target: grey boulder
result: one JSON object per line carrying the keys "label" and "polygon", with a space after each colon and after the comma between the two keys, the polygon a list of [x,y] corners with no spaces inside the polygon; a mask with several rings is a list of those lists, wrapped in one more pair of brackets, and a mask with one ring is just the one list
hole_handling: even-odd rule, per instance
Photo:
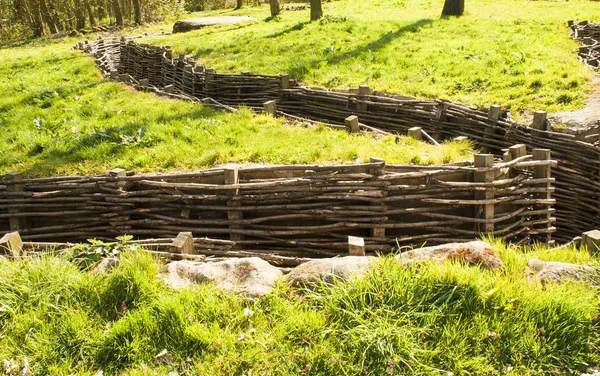
{"label": "grey boulder", "polygon": [[244,16],[223,16],[219,17],[213,17],[195,18],[177,21],[173,27],[173,33],[187,32],[205,27],[210,26],[225,24],[235,24],[255,20],[255,18]]}
{"label": "grey boulder", "polygon": [[591,267],[581,265],[558,262],[546,262],[535,259],[528,261],[527,267],[535,272],[535,277],[543,283],[552,282],[564,282],[567,280],[575,280],[592,281],[599,276],[598,271]]}
{"label": "grey boulder", "polygon": [[361,277],[372,269],[373,263],[378,258],[363,256],[349,256],[345,257],[315,260],[302,264],[291,271],[285,278],[291,282],[294,287],[305,287],[318,286],[321,282],[331,284],[337,280],[342,281],[346,281],[353,278]]}
{"label": "grey boulder", "polygon": [[242,295],[251,298],[263,296],[271,292],[276,282],[283,274],[278,268],[259,258],[241,258],[215,262],[174,261],[165,266],[164,280],[170,286],[177,289],[189,287],[195,284],[210,283],[228,292]]}
{"label": "grey boulder", "polygon": [[478,265],[488,269],[499,269],[503,267],[503,263],[498,256],[496,249],[486,242],[480,241],[473,241],[462,243],[452,243],[415,249],[396,256],[397,260],[401,261],[403,265],[409,265],[426,261],[439,262],[454,260],[461,260],[465,262],[469,265]]}

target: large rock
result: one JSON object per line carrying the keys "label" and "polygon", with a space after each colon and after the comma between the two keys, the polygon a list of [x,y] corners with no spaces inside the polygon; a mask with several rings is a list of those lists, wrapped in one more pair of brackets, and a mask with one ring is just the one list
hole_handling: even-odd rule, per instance
{"label": "large rock", "polygon": [[592,281],[600,275],[598,273],[594,268],[580,265],[558,262],[546,262],[535,259],[528,261],[527,267],[535,272],[535,277],[543,283],[552,282],[563,282],[567,280],[577,280]]}
{"label": "large rock", "polygon": [[331,284],[338,280],[343,281],[362,276],[372,269],[373,263],[376,259],[376,257],[354,256],[315,260],[302,264],[294,269],[286,276],[287,280],[291,281],[293,286],[298,287],[304,287],[317,286],[322,282]]}
{"label": "large rock", "polygon": [[496,251],[492,246],[485,242],[481,241],[474,241],[463,243],[452,243],[436,246],[426,247],[409,251],[396,256],[396,259],[401,261],[403,265],[408,265],[425,261],[442,262],[449,260],[461,260],[465,262],[469,265],[479,265],[489,269],[498,269],[503,267],[503,263],[497,255]]}
{"label": "large rock", "polygon": [[225,16],[221,17],[213,17],[195,18],[177,21],[173,27],[173,33],[187,32],[209,26],[224,24],[233,24],[251,21],[256,19],[255,18],[244,16]]}
{"label": "large rock", "polygon": [[282,275],[282,271],[259,258],[242,258],[216,262],[204,262],[178,261],[170,263],[165,266],[165,272],[164,281],[173,288],[185,288],[200,283],[212,283],[216,286],[230,292],[253,298],[262,296],[271,292],[276,282]]}

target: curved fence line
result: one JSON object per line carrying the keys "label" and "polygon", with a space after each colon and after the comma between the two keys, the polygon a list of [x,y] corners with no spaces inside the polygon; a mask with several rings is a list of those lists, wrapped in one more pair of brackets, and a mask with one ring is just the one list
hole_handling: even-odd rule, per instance
{"label": "curved fence line", "polygon": [[181,55],[174,59],[170,48],[141,44],[123,38],[119,39],[103,39],[89,43],[81,43],[76,46],[94,56],[99,67],[106,76],[144,88],[189,98],[204,99],[209,98],[226,106],[244,105],[259,110],[265,108],[274,113],[327,122],[336,125],[345,125],[349,115],[358,116],[355,120],[368,127],[404,135],[411,128],[418,126],[438,140],[466,136],[488,152],[507,159],[509,146],[523,143],[529,151],[539,148],[552,150],[553,157],[560,162],[553,173],[556,178],[556,214],[559,239],[567,240],[600,224],[600,150],[598,146],[598,129],[593,129],[577,135],[553,132],[545,112],[535,112],[532,126],[520,124],[506,117],[500,106],[493,106],[486,112],[460,104],[439,100],[434,101],[409,99],[373,92],[366,86],[346,92],[335,92],[301,86],[286,75],[276,76],[255,75],[250,73],[234,74],[218,74],[213,70],[197,65],[193,59]]}

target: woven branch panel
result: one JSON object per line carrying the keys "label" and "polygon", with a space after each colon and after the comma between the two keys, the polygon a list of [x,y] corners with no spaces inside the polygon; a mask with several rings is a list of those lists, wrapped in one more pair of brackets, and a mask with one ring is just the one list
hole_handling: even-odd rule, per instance
{"label": "woven branch panel", "polygon": [[[544,112],[536,112],[532,126],[521,124],[507,118],[496,105],[486,112],[460,104],[444,101],[414,100],[374,93],[366,86],[347,92],[335,92],[301,86],[286,76],[268,76],[248,74],[218,74],[213,70],[198,66],[193,60],[182,55],[174,59],[169,48],[139,44],[127,39],[109,39],[88,43],[80,43],[76,47],[95,55],[99,67],[107,76],[134,84],[139,88],[192,100],[207,98],[218,101],[225,105],[244,105],[260,110],[265,102],[275,100],[278,114],[327,122],[335,126],[343,125],[348,115],[357,115],[362,125],[396,134],[404,134],[411,128],[417,126],[440,140],[464,135],[475,142],[487,152],[506,159],[510,145],[524,144],[530,152],[534,148],[550,149],[559,166],[552,171],[556,181],[556,239],[567,240],[600,224],[600,151],[598,144],[598,128],[577,135],[553,132]],[[582,29],[592,36],[598,28],[587,26]]]}
{"label": "woven branch panel", "polygon": [[221,251],[233,249],[249,252],[272,252],[289,257],[329,257],[348,252],[348,236],[365,237],[366,250],[393,251],[399,245],[419,245],[425,242],[436,243],[475,238],[485,231],[518,242],[548,239],[553,230],[553,200],[549,198],[554,180],[549,175],[550,167],[557,163],[545,158],[548,151],[537,151],[537,158],[525,155],[508,162],[494,163],[491,155],[478,155],[475,162],[483,167],[454,165],[421,167],[406,165],[386,165],[380,162],[359,165],[325,166],[314,165],[230,168],[220,168],[186,174],[143,176],[117,169],[108,175],[87,177],[62,177],[22,180],[20,174],[10,174],[0,181],[0,231],[17,230],[25,241],[78,241],[91,238],[112,239],[125,233],[140,238],[173,237],[182,232],[192,232],[195,238],[206,237],[227,242],[212,242],[210,255],[223,255]]}

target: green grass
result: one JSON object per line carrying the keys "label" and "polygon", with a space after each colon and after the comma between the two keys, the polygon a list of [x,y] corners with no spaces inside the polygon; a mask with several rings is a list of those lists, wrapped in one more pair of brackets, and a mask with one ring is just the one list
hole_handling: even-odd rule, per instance
{"label": "green grass", "polygon": [[439,148],[402,137],[377,140],[368,135],[356,136],[323,127],[289,127],[282,120],[262,115],[253,116],[248,109],[236,114],[218,112],[200,105],[161,98],[145,93],[136,92],[124,85],[103,80],[90,57],[70,49],[76,39],[61,41],[37,41],[22,47],[0,49],[0,174],[13,170],[24,171],[30,176],[103,173],[118,166],[140,172],[199,169],[232,162],[247,163],[297,164],[312,163],[354,163],[357,158],[365,162],[371,157],[383,158],[389,163],[441,163],[469,159],[472,152],[471,146],[464,142],[450,142]]}
{"label": "green grass", "polygon": [[[81,271],[63,257],[44,257],[0,263],[0,358],[19,363],[27,357],[35,374],[95,374],[99,369],[108,374],[140,375],[145,374],[164,375],[173,370],[182,374],[221,375],[295,375],[299,374],[314,375],[433,375],[447,370],[457,375],[528,375],[573,374],[600,361],[598,350],[600,339],[598,291],[582,283],[548,284],[530,283],[522,271],[529,258],[577,262],[597,266],[598,260],[585,251],[570,249],[553,252],[540,248],[529,254],[496,242],[506,266],[503,271],[491,272],[454,263],[424,265],[404,269],[386,257],[364,279],[346,283],[314,293],[300,294],[281,283],[272,294],[254,301],[226,294],[207,285],[180,291],[170,290],[157,278],[161,264],[140,252],[124,252],[120,266],[106,276]],[[154,356],[166,348],[174,358],[165,363],[153,364]],[[245,307],[255,312],[250,317],[244,314]]]}
{"label": "green grass", "polygon": [[[185,34],[149,38],[151,43],[173,46],[174,50],[197,56],[200,62],[219,71],[238,73],[242,71],[270,74],[289,73],[304,84],[332,88],[347,88],[367,84],[377,90],[422,98],[452,100],[486,108],[493,104],[508,106],[515,113],[538,110],[556,111],[572,109],[583,106],[593,72],[578,61],[576,54],[578,43],[570,39],[566,21],[572,19],[600,22],[600,9],[595,2],[587,0],[552,1],[500,0],[466,0],[466,15],[460,18],[440,19],[443,0],[382,0],[370,1],[345,0],[324,3],[325,19],[309,24],[309,11],[284,12],[274,20],[264,19],[269,14],[266,7],[249,7],[237,11],[225,10],[199,13],[195,16],[216,15],[248,15],[258,18],[253,23],[204,29]],[[153,30],[170,30],[171,24]]]}

